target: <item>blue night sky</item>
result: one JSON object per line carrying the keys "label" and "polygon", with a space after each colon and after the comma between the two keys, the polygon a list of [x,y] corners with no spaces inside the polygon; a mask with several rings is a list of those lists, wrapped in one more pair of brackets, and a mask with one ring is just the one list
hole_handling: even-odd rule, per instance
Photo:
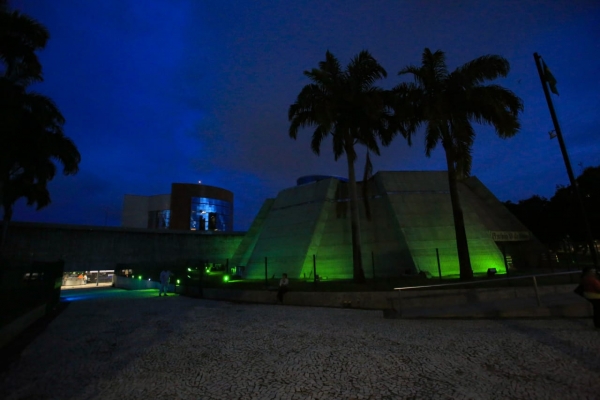
{"label": "blue night sky", "polygon": [[[556,138],[550,141],[548,133],[553,128],[532,55],[534,51],[541,54],[557,79],[560,96],[553,96],[575,173],[600,163],[600,1],[585,1],[363,1],[282,1],[116,0],[94,1],[52,0],[13,0],[12,5],[43,23],[52,35],[47,47],[40,54],[46,81],[34,88],[54,99],[66,118],[65,133],[75,141],[82,155],[79,173],[73,177],[58,176],[51,183],[52,205],[38,212],[20,202],[15,209],[14,220],[119,226],[124,193],[145,195],[169,193],[171,182],[202,183],[230,189],[235,195],[235,230],[247,230],[265,198],[276,196],[279,191],[294,185],[298,177],[311,174],[348,175],[345,159],[334,161],[330,142],[323,147],[319,158],[310,151],[310,131],[305,131],[296,142],[288,137],[287,110],[307,80],[301,72],[317,66],[328,48],[344,65],[363,48],[369,50],[388,71],[388,78],[379,84],[388,89],[402,80],[396,73],[407,64],[418,64],[424,47],[445,50],[450,69],[483,54],[499,54],[510,60],[512,70],[507,79],[498,81],[524,99],[521,133],[506,141],[497,138],[489,128],[478,127],[471,174],[478,176],[500,200],[520,200],[535,194],[551,197],[557,184],[569,183]],[[441,147],[426,159],[421,134],[410,149],[400,138],[373,160],[374,170],[444,170],[445,163]],[[357,174],[362,175],[365,150],[358,149]]]}

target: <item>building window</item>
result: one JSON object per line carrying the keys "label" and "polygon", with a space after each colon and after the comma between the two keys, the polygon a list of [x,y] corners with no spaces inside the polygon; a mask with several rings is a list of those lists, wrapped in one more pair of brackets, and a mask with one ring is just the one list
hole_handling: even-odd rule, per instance
{"label": "building window", "polygon": [[227,201],[203,197],[192,197],[191,201],[190,230],[208,231],[232,231],[232,226],[233,208],[231,203]]}
{"label": "building window", "polygon": [[148,216],[148,228],[159,229],[168,229],[170,224],[170,210],[159,210],[155,211],[149,211]]}

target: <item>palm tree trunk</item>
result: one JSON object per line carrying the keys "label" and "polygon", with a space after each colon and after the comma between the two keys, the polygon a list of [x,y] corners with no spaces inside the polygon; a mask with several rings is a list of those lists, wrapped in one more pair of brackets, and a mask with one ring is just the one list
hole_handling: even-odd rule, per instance
{"label": "palm tree trunk", "polygon": [[451,149],[445,148],[445,152],[447,164],[450,193],[453,215],[457,248],[461,280],[470,280],[473,276],[473,272],[471,266],[463,213],[458,193],[456,173],[454,162],[452,160]]}
{"label": "palm tree trunk", "polygon": [[360,232],[360,225],[358,208],[357,187],[354,167],[355,155],[352,146],[347,146],[346,151],[346,155],[348,163],[349,186],[351,217],[351,227],[353,256],[353,278],[355,283],[366,283],[364,272],[362,265],[361,237]]}

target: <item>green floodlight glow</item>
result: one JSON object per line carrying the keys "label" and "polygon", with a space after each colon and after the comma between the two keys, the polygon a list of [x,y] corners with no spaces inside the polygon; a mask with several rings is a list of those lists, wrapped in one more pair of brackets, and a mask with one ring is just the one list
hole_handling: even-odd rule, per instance
{"label": "green floodlight glow", "polygon": [[[430,273],[432,278],[438,278],[439,274],[435,249],[436,247],[440,247],[440,266],[442,278],[455,278],[459,276],[460,270],[458,258],[454,249],[448,250],[443,249],[444,241],[433,242],[432,248],[420,255],[414,256],[415,264],[421,266],[421,270]],[[341,247],[336,251],[332,251],[330,258],[327,262],[321,261],[317,258],[317,274],[322,281],[330,281],[340,279],[347,279],[352,277],[352,269],[348,268],[346,250]],[[502,254],[499,250],[492,247],[480,253],[474,253],[470,254],[473,274],[486,275],[488,268],[495,268],[497,276],[507,275]],[[313,262],[312,257],[308,257],[307,260],[298,274],[296,278],[302,278],[303,272],[307,274],[303,277],[313,282]],[[365,268],[365,272],[370,271],[370,262],[369,268]],[[294,275],[288,270],[288,272],[293,279]],[[256,277],[264,279],[263,275]],[[472,246],[472,241],[468,243]]]}
{"label": "green floodlight glow", "polygon": [[140,281],[142,278],[141,274],[138,278]]}
{"label": "green floodlight glow", "polygon": [[178,284],[180,284],[180,280],[178,278],[177,283]]}
{"label": "green floodlight glow", "polygon": [[224,275],[223,277],[223,281],[226,282],[228,282],[230,279],[229,275]]}
{"label": "green floodlight glow", "polygon": [[192,270],[192,269],[188,267],[187,269],[190,273]]}

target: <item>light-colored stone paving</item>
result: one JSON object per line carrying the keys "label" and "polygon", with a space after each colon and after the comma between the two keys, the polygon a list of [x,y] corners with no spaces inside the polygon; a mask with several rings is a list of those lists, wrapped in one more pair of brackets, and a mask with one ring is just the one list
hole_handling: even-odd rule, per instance
{"label": "light-colored stone paving", "polygon": [[73,301],[23,353],[21,359],[0,377],[0,398],[8,399],[387,399],[600,399],[600,332],[593,329],[589,320],[384,320],[380,311],[293,307],[288,306],[235,304],[178,297],[158,298],[152,293],[121,292],[109,298]]}

